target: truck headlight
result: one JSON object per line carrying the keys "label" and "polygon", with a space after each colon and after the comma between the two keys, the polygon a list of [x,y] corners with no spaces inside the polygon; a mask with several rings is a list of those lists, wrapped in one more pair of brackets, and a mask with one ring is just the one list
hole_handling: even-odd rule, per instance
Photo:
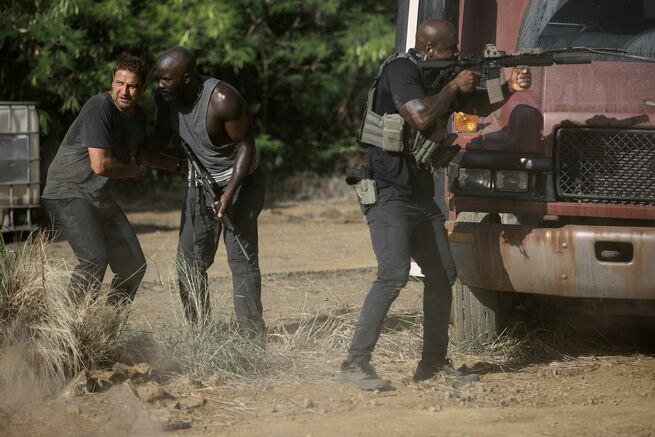
{"label": "truck headlight", "polygon": [[496,170],[494,174],[494,187],[495,191],[520,192],[526,192],[528,189],[528,172],[519,170]]}
{"label": "truck headlight", "polygon": [[489,191],[491,188],[491,170],[487,169],[459,168],[458,181],[459,189],[467,191]]}

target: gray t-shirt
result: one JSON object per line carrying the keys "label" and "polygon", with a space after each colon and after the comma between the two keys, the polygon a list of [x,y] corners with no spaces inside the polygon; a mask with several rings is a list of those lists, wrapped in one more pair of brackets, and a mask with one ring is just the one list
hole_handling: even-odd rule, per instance
{"label": "gray t-shirt", "polygon": [[142,109],[138,106],[134,115],[129,117],[123,114],[117,109],[108,93],[102,93],[92,97],[86,102],[64,138],[48,170],[46,184],[42,197],[48,199],[83,198],[88,200],[98,207],[105,207],[114,203],[111,191],[114,181],[108,177],[95,174],[91,168],[88,147],[106,148],[111,150],[111,156],[126,164],[143,145],[146,139],[147,118]]}

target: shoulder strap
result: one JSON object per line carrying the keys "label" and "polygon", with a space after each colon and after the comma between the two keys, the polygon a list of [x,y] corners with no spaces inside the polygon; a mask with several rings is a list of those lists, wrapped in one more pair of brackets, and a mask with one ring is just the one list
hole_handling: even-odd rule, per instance
{"label": "shoulder strap", "polygon": [[385,67],[391,62],[397,59],[407,59],[414,63],[420,70],[419,62],[413,54],[409,52],[403,53],[395,53],[390,56],[386,59],[383,62],[380,66],[378,71],[370,88],[369,89],[367,101],[367,110],[372,112],[373,101],[379,80]]}

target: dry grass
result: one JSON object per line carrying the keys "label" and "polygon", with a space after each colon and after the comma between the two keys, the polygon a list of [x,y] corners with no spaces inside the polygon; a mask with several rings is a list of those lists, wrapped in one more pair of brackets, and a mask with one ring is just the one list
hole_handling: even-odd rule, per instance
{"label": "dry grass", "polygon": [[[52,263],[48,256],[48,242],[40,238],[11,250],[0,243],[0,385],[4,390],[16,381],[52,392],[78,371],[111,364],[117,360],[147,359],[158,368],[221,381],[258,378],[333,379],[337,373],[339,361],[345,357],[359,314],[359,309],[340,305],[304,314],[295,321],[270,327],[266,336],[254,336],[240,330],[225,312],[216,311],[206,323],[194,327],[188,324],[178,303],[174,313],[165,315],[137,331],[124,329],[127,311],[106,305],[104,298],[75,300],[70,297],[67,288],[70,275],[65,266]],[[569,349],[576,339],[560,330],[530,330],[518,324],[510,331],[481,346],[471,344],[451,345],[451,356],[457,359],[474,359],[500,369],[518,369],[530,363],[570,360]],[[419,309],[411,307],[389,315],[375,351],[373,362],[385,376],[403,375],[419,359],[422,339],[422,319]],[[331,284],[315,284],[313,278],[307,289],[329,289]],[[213,297],[225,309],[230,298]],[[175,285],[171,290],[172,298],[177,301],[177,291]],[[145,348],[156,350],[156,354],[146,355]],[[198,286],[188,274],[192,289]]]}
{"label": "dry grass", "polygon": [[146,344],[148,351],[145,358],[153,362],[160,369],[188,374],[201,378],[224,380],[233,377],[256,377],[265,372],[269,364],[265,351],[265,338],[250,331],[241,329],[236,323],[215,312],[207,316],[203,316],[200,292],[203,280],[186,266],[181,266],[182,278],[189,292],[192,305],[197,309],[199,317],[198,323],[189,323],[186,319],[181,305],[179,304],[177,278],[170,278],[169,283],[170,298],[176,302],[171,313],[160,315],[154,320],[145,320],[144,325],[132,333],[132,339],[138,337],[137,343]]}
{"label": "dry grass", "polygon": [[151,334],[154,341],[161,350],[160,356],[165,357],[168,367],[181,373],[193,375],[202,378],[210,377],[214,379],[224,380],[233,377],[256,377],[263,374],[267,370],[270,361],[266,355],[263,339],[255,337],[251,337],[245,333],[241,332],[235,324],[224,322],[215,318],[211,318],[203,324],[198,326],[191,326],[181,319],[163,320],[158,323],[159,328]]}
{"label": "dry grass", "polygon": [[121,333],[127,314],[125,309],[106,305],[103,292],[96,300],[88,296],[81,299],[72,297],[67,287],[70,274],[64,265],[52,263],[47,254],[48,242],[44,236],[40,236],[10,250],[0,238],[0,386],[4,389],[18,384],[39,388],[45,393],[52,392],[66,382],[67,378],[81,370],[112,362],[122,346]]}
{"label": "dry grass", "polygon": [[[189,374],[202,379],[222,382],[241,383],[245,380],[276,380],[333,379],[339,368],[339,362],[344,358],[359,316],[359,308],[349,308],[339,305],[324,309],[320,313],[300,311],[303,315],[295,321],[269,326],[266,336],[251,336],[240,331],[227,312],[213,311],[210,320],[199,326],[189,325],[183,316],[180,304],[176,302],[171,314],[166,314],[155,320],[147,322],[141,329],[155,344],[156,353],[150,355],[150,360],[156,367],[177,373]],[[387,372],[396,372],[395,364],[409,360],[417,360],[420,353],[422,325],[420,316],[413,314],[393,314],[387,320],[374,355],[374,361]],[[212,302],[222,302],[216,306],[221,308],[230,307],[229,298],[213,294]],[[177,289],[171,288],[171,298],[177,300]]]}

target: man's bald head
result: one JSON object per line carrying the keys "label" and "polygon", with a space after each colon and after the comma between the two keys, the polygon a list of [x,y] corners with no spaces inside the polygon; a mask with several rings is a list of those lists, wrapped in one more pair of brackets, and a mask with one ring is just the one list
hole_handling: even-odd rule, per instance
{"label": "man's bald head", "polygon": [[458,56],[457,43],[457,30],[449,21],[438,19],[431,19],[421,23],[417,30],[415,47],[418,52],[424,55],[428,59],[448,59]]}
{"label": "man's bald head", "polygon": [[182,47],[172,47],[163,52],[159,57],[157,61],[157,65],[165,66],[168,68],[174,68],[183,70],[186,73],[191,73],[195,71],[196,67],[196,59],[194,54],[190,51]]}
{"label": "man's bald head", "polygon": [[196,59],[194,54],[190,51],[182,47],[172,47],[163,52],[157,60],[155,67],[156,73],[159,78],[158,87],[158,91],[163,98],[170,101],[177,100],[183,102],[188,101],[192,102],[197,93],[199,78],[196,66]]}

